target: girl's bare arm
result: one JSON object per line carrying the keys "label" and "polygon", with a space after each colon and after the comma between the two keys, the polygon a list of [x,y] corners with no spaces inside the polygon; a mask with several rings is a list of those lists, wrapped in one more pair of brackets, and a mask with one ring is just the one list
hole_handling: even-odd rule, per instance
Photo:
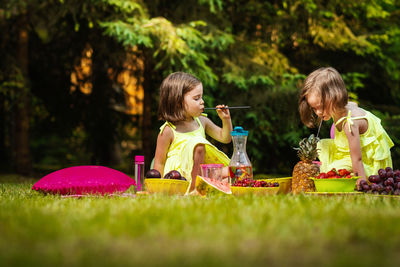
{"label": "girl's bare arm", "polygon": [[366,180],[366,176],[364,166],[362,160],[361,146],[358,121],[356,120],[355,120],[353,126],[352,124],[349,130],[348,121],[347,123],[343,125],[343,129],[348,139],[349,145],[350,155],[352,162],[353,173],[357,176],[360,176],[360,178],[357,182],[357,186],[359,189],[359,184],[361,180]]}
{"label": "girl's bare arm", "polygon": [[218,105],[216,110],[222,122],[222,128],[216,125],[209,119],[205,117],[201,117],[200,121],[201,120],[204,126],[206,133],[214,139],[222,143],[230,143],[231,141],[231,131],[233,130],[229,109],[220,109],[226,106],[224,105]]}
{"label": "girl's bare arm", "polygon": [[158,135],[155,156],[154,164],[153,168],[159,171],[161,175],[161,177],[163,177],[163,173],[169,147],[173,140],[174,136],[173,132],[169,126],[166,126],[162,132]]}

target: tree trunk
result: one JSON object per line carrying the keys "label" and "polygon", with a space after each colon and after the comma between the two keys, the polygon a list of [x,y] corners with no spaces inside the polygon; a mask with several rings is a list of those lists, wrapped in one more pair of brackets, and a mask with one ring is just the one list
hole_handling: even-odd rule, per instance
{"label": "tree trunk", "polygon": [[122,162],[121,151],[118,143],[117,132],[119,116],[112,107],[112,103],[115,97],[113,93],[113,82],[110,78],[108,72],[109,65],[107,52],[103,48],[104,44],[99,45],[93,44],[92,69],[92,80],[93,88],[90,97],[90,103],[88,107],[88,112],[89,116],[86,125],[90,139],[91,145],[91,149],[93,153],[92,164],[109,165],[118,165]]}
{"label": "tree trunk", "polygon": [[152,111],[152,105],[154,101],[152,101],[152,96],[154,92],[154,84],[153,73],[154,67],[152,63],[152,53],[145,53],[144,56],[143,88],[144,92],[143,108],[142,125],[142,146],[143,154],[145,157],[145,168],[149,170],[152,159],[154,155],[153,150],[153,145],[154,143],[152,133],[152,118],[153,120]]}
{"label": "tree trunk", "polygon": [[0,167],[3,167],[4,162],[7,160],[6,151],[6,131],[7,127],[6,120],[6,115],[4,107],[4,98],[0,93]]}
{"label": "tree trunk", "polygon": [[30,104],[28,66],[29,61],[28,54],[29,35],[26,14],[24,14],[19,19],[18,23],[19,27],[17,47],[17,63],[22,73],[25,86],[19,89],[17,102],[15,106],[15,131],[14,129],[15,135],[14,142],[15,148],[14,159],[16,172],[23,175],[27,175],[31,173],[32,169],[31,155],[30,153],[29,140]]}

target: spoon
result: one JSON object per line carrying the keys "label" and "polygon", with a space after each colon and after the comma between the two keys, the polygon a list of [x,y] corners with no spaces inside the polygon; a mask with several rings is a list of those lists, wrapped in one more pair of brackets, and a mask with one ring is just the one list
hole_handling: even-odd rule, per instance
{"label": "spoon", "polygon": [[[224,107],[219,109],[244,109],[251,108],[251,106],[233,106],[231,107]],[[214,110],[218,108],[215,107],[207,107],[209,108],[204,108],[204,110]]]}

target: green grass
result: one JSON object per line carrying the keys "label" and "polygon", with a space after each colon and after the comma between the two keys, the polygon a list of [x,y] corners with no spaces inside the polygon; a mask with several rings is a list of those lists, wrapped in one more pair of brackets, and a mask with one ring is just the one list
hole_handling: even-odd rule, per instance
{"label": "green grass", "polygon": [[63,198],[59,196],[43,195],[30,189],[34,181],[10,176],[0,176],[0,266],[108,266],[112,265],[161,266],[181,265],[186,266],[241,266],[245,265],[296,266],[322,265],[327,266],[398,266],[400,262],[398,250],[400,246],[400,198],[357,195],[328,197],[301,195],[297,196],[285,195],[258,197],[180,197],[155,195],[131,198],[121,197],[105,197]]}

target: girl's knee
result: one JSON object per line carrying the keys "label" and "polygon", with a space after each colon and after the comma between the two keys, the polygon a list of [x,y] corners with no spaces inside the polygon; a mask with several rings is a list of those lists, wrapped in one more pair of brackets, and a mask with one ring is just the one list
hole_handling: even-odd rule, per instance
{"label": "girl's knee", "polygon": [[194,149],[194,157],[204,155],[206,150],[205,149],[205,145],[203,144],[198,144],[200,145],[196,145],[196,147]]}

